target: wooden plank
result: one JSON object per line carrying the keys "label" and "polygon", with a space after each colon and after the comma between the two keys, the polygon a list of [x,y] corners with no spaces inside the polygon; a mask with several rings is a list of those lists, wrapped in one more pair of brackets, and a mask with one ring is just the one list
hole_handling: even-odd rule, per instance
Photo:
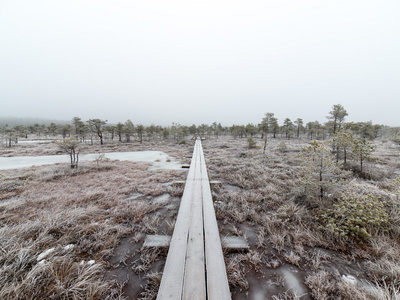
{"label": "wooden plank", "polygon": [[201,142],[198,138],[194,146],[193,155],[178,215],[167,258],[158,294],[157,299],[197,299],[220,300],[231,299],[217,223],[213,206],[210,185]]}
{"label": "wooden plank", "polygon": [[206,298],[205,262],[204,259],[204,247],[203,224],[202,200],[201,193],[201,182],[194,182],[194,191],[191,214],[191,221],[187,249],[186,265],[184,282],[183,299],[192,300],[198,299],[201,300]]}
{"label": "wooden plank", "polygon": [[[181,299],[182,295],[186,264],[186,258],[188,237],[191,219],[192,199],[193,194],[196,169],[196,159],[192,159],[187,178],[178,214],[167,257],[161,281],[157,299],[161,300],[166,299]],[[195,147],[193,153],[194,157],[199,148]]]}
{"label": "wooden plank", "polygon": [[203,182],[203,189],[210,192],[209,193],[205,192],[203,194],[204,225],[205,242],[205,250],[206,264],[208,300],[220,300],[231,299],[225,264],[221,244],[218,228],[213,205],[210,188],[208,182]]}
{"label": "wooden plank", "polygon": [[182,288],[186,262],[187,241],[190,222],[191,198],[193,187],[194,186],[186,184],[174,230],[171,240],[170,246],[165,265],[163,275],[161,281],[157,299],[181,299],[182,293]]}
{"label": "wooden plank", "polygon": [[191,221],[189,231],[186,260],[185,276],[184,280],[183,295],[182,299],[197,299],[201,300],[206,298],[205,266],[204,257],[204,247],[203,222],[201,182],[197,180],[201,174],[201,160],[199,150],[199,145],[196,141],[193,157],[194,164],[193,167],[195,168],[194,177],[191,184],[194,186],[192,198]]}
{"label": "wooden plank", "polygon": [[204,223],[205,245],[206,268],[207,276],[207,286],[208,300],[226,300],[231,298],[225,265],[217,223],[212,199],[211,192],[204,156],[202,152],[202,164],[204,171],[201,177],[207,180],[202,180],[203,198]]}

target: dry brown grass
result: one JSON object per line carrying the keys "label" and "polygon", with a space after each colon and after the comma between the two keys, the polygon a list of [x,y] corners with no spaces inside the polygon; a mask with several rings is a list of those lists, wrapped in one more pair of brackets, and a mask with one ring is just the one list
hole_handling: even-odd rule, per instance
{"label": "dry brown grass", "polygon": [[[0,203],[0,299],[123,299],[121,287],[114,281],[105,281],[104,276],[107,260],[112,256],[114,249],[123,237],[148,231],[146,218],[153,212],[159,210],[164,204],[152,201],[151,198],[167,192],[169,181],[182,180],[182,171],[148,171],[149,164],[142,163],[110,161],[101,163],[99,168],[94,162],[83,162],[78,171],[72,170],[66,165],[62,164],[2,172],[0,191],[3,199]],[[142,193],[142,198],[136,201],[125,201],[133,193]]]}
{"label": "dry brown grass", "polygon": [[[223,186],[212,190],[216,213],[222,235],[244,236],[250,245],[250,252],[224,252],[233,299],[251,298],[252,285],[265,285],[267,281],[279,277],[280,267],[290,265],[297,269],[299,280],[307,286],[309,295],[305,299],[399,299],[400,225],[399,200],[390,194],[394,192],[391,186],[392,180],[400,175],[400,163],[398,159],[398,149],[389,142],[377,144],[376,156],[381,160],[378,164],[367,163],[366,169],[367,179],[359,177],[356,171],[348,182],[356,193],[373,194],[384,201],[390,220],[390,227],[387,231],[373,232],[371,238],[363,243],[342,239],[321,229],[321,212],[335,203],[344,187],[336,187],[329,190],[323,200],[306,198],[300,185],[299,170],[301,163],[298,153],[309,142],[305,140],[285,141],[286,148],[283,152],[280,139],[270,139],[265,157],[260,149],[248,149],[246,139],[219,138],[202,142],[211,180],[222,180]],[[182,196],[183,188],[170,186],[168,182],[185,179],[185,173],[178,171],[153,172],[148,170],[148,163],[112,162],[101,162],[99,169],[94,163],[83,163],[75,175],[65,164],[2,172],[3,177],[0,187],[0,299],[20,299],[25,292],[28,299],[56,297],[63,299],[117,298],[124,296],[123,281],[117,283],[103,278],[108,261],[123,238],[130,236],[137,246],[135,262],[131,264],[126,260],[127,267],[146,280],[139,299],[154,299],[160,279],[159,267],[166,255],[166,251],[141,249],[145,234],[163,233],[168,226],[168,232],[173,227],[178,207],[166,209],[165,204],[151,199],[168,192],[171,196]],[[156,142],[141,145],[135,142],[131,144],[92,146],[90,152],[106,153],[116,151],[161,150],[187,164],[190,160],[185,157],[193,151],[190,143],[177,146],[172,144]],[[7,155],[18,155],[22,153],[47,154],[55,149],[43,145],[36,148],[30,145],[8,150]],[[304,299],[287,292],[289,288],[282,283],[270,294],[269,299]],[[343,279],[342,275],[352,275],[363,279],[354,284]],[[40,254],[54,248],[40,263],[37,259]],[[140,195],[132,200],[125,200],[132,195]],[[166,220],[167,210],[170,219]]]}
{"label": "dry brown grass", "polygon": [[[375,156],[381,155],[379,163],[367,163],[366,171],[368,179],[359,178],[358,174],[354,173],[353,178],[344,182],[344,187],[336,187],[328,190],[322,203],[319,199],[304,199],[298,175],[301,162],[298,155],[301,149],[309,141],[285,141],[286,147],[285,151],[281,151],[280,140],[270,140],[266,160],[260,150],[248,150],[244,140],[237,139],[227,141],[203,143],[208,166],[215,178],[225,183],[222,189],[214,191],[216,213],[222,224],[243,224],[257,229],[254,239],[249,239],[250,249],[256,249],[262,253],[262,262],[257,265],[262,269],[265,265],[267,274],[285,262],[306,271],[306,279],[302,280],[307,284],[314,299],[377,299],[360,284],[354,286],[328,271],[333,261],[337,261],[340,274],[346,274],[339,265],[346,264],[357,266],[355,261],[362,262],[367,266],[358,271],[374,283],[373,288],[391,293],[400,287],[396,279],[398,267],[396,261],[400,261],[399,245],[399,214],[398,205],[390,195],[390,182],[400,168],[400,163],[392,158],[398,154],[385,143],[377,143],[377,150]],[[356,194],[371,194],[385,201],[392,225],[389,233],[372,232],[372,237],[367,243],[359,244],[355,241],[341,239],[336,236],[320,230],[321,226],[319,215],[324,209],[331,207],[346,186],[351,186]],[[238,286],[245,290],[246,282],[251,281],[251,265],[239,254],[231,254],[228,261],[228,276],[233,287]],[[328,258],[313,251],[315,247],[333,250]],[[235,289],[234,298],[245,293]]]}

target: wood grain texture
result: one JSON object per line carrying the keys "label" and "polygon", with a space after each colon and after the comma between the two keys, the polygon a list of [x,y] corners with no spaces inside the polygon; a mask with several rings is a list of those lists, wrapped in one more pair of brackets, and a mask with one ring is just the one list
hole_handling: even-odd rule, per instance
{"label": "wood grain texture", "polygon": [[202,147],[201,140],[197,139],[195,144],[192,158],[178,214],[158,294],[157,299],[162,300],[166,299],[219,300],[231,299],[224,260],[219,233],[212,200],[210,184]]}

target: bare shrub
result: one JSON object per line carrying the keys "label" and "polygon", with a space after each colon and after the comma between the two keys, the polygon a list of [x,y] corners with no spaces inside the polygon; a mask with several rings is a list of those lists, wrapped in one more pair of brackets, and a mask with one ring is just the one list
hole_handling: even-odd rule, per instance
{"label": "bare shrub", "polygon": [[228,281],[230,286],[238,286],[245,290],[249,289],[249,284],[247,279],[246,276],[246,272],[244,267],[243,262],[246,261],[246,257],[242,254],[239,254],[232,257],[232,255],[227,265],[227,267]]}
{"label": "bare shrub", "polygon": [[323,270],[312,273],[305,278],[305,284],[309,287],[311,291],[311,295],[316,299],[322,300],[335,299],[339,299],[339,294],[335,282],[339,281],[334,275]]}

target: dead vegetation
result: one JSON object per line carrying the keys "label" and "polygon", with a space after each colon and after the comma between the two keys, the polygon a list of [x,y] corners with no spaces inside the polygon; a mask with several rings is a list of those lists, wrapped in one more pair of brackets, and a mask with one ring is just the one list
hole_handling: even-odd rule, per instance
{"label": "dead vegetation", "polygon": [[[397,299],[400,287],[398,270],[400,260],[398,227],[399,223],[399,204],[394,180],[400,166],[399,161],[393,159],[398,151],[397,147],[389,142],[376,143],[377,149],[373,156],[380,157],[379,161],[367,164],[362,177],[356,172],[341,183],[325,187],[322,197],[305,194],[301,176],[302,160],[300,154],[303,148],[308,145],[307,141],[285,141],[284,150],[280,139],[270,141],[267,148],[267,155],[263,156],[260,150],[250,150],[245,140],[236,139],[228,142],[203,143],[208,166],[215,178],[225,182],[224,188],[214,191],[216,214],[222,225],[222,234],[229,235],[233,227],[244,228],[244,235],[248,234],[251,250],[259,252],[261,260],[256,269],[260,271],[265,278],[272,278],[278,274],[281,267],[287,265],[294,266],[297,270],[297,276],[308,288],[308,295],[297,294],[291,290],[295,285],[284,284],[288,290],[286,294],[282,294],[265,291],[263,296],[267,299],[291,299],[295,297],[302,299]],[[228,253],[227,257],[228,274],[233,293],[233,298],[251,297],[256,295],[251,286],[260,276],[254,273],[254,266],[243,258],[243,254]],[[357,199],[357,211],[347,217],[349,221],[343,226],[359,226],[358,220],[365,222],[365,228],[345,229],[366,233],[362,241],[356,236],[340,236],[327,228],[323,214],[329,209],[336,208],[336,212],[342,216],[340,194],[351,189],[353,199]],[[329,251],[329,256],[320,253],[318,249]],[[347,276],[354,277],[354,282],[346,281]],[[341,224],[333,218],[330,224]],[[371,201],[371,212],[369,210],[367,201]],[[350,218],[356,218],[353,224]]]}
{"label": "dead vegetation", "polygon": [[[233,299],[399,299],[400,277],[400,229],[399,189],[397,179],[400,175],[399,148],[390,142],[377,142],[375,155],[380,161],[365,164],[362,178],[356,171],[339,185],[330,186],[324,191],[322,199],[305,193],[299,174],[302,167],[301,150],[309,141],[270,139],[264,156],[261,149],[249,147],[247,139],[220,138],[203,141],[203,146],[211,180],[220,180],[224,185],[213,189],[214,204],[221,234],[243,236],[251,246],[248,252],[224,252]],[[150,171],[145,163],[108,161],[98,165],[94,162],[81,163],[78,171],[73,171],[65,164],[2,172],[0,191],[0,299],[33,299],[44,298],[69,299],[155,299],[167,251],[163,249],[143,249],[142,245],[146,234],[172,234],[183,188],[169,185],[173,181],[186,179],[186,171]],[[340,236],[325,228],[323,213],[337,205],[343,191],[349,188],[357,195],[371,195],[381,201],[388,218],[387,226],[379,231],[379,224],[367,228],[369,236],[362,240]],[[134,150],[161,150],[177,158],[183,163],[188,163],[187,155],[192,151],[191,143],[177,145],[150,143],[136,146]],[[42,145],[37,149],[30,145],[21,148],[15,147],[9,155],[44,153],[48,150]],[[104,145],[98,152],[132,151],[132,145]],[[353,162],[349,160],[347,170],[351,169]],[[159,198],[168,193],[168,198]]]}
{"label": "dead vegetation", "polygon": [[[102,163],[98,168],[94,162],[83,163],[78,170],[72,170],[66,165],[36,167],[20,170],[9,170],[3,173],[1,188],[3,199],[0,204],[0,299],[123,299],[122,286],[115,281],[104,279],[107,263],[120,241],[125,237],[149,231],[149,226],[157,226],[157,222],[148,220],[152,213],[163,207],[166,203],[150,201],[153,197],[166,193],[170,180],[182,179],[181,172],[173,171],[164,171],[152,172],[148,170],[148,164],[142,163],[110,161]],[[140,193],[141,197],[136,201],[127,201],[129,194]],[[150,261],[142,261],[138,267],[148,266]],[[149,281],[155,279],[149,276]]]}

